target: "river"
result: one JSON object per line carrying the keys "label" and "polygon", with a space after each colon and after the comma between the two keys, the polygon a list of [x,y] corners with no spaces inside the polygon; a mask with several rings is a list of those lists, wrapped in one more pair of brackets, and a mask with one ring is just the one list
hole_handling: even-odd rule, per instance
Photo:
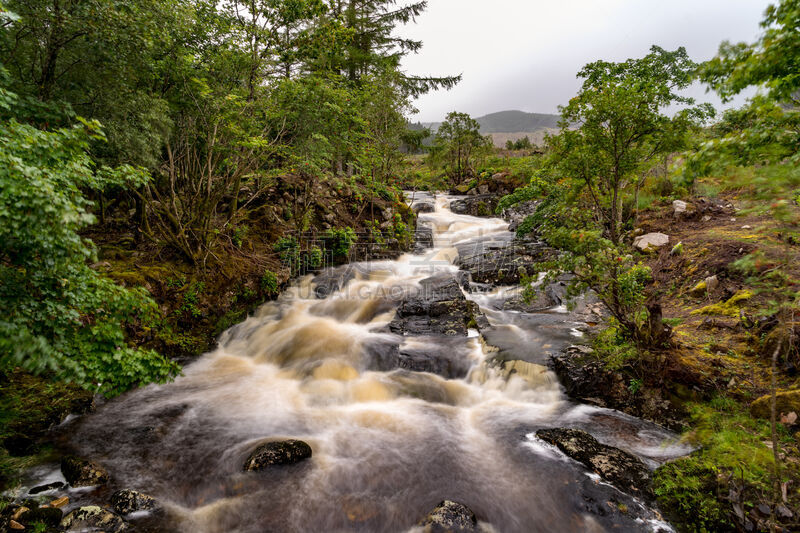
{"label": "river", "polygon": [[[562,306],[536,313],[504,310],[504,301],[517,294],[515,288],[473,286],[462,294],[478,305],[489,323],[456,335],[404,336],[390,328],[399,304],[427,287],[425,279],[461,278],[454,262],[465,246],[511,240],[505,220],[458,215],[448,210],[450,196],[421,197],[436,204],[433,212],[420,214],[420,222],[433,229],[434,248],[388,261],[352,264],[299,280],[276,300],[265,304],[244,322],[223,333],[216,349],[184,368],[184,374],[168,385],[144,387],[102,405],[94,413],[69,422],[60,429],[66,447],[107,467],[113,481],[108,489],[135,488],[156,497],[165,507],[165,515],[134,517],[142,531],[223,532],[263,532],[408,531],[444,498],[464,503],[473,510],[486,532],[670,531],[645,504],[620,492],[533,435],[538,428],[581,427],[602,442],[634,453],[652,467],[688,451],[669,431],[618,412],[572,402],[563,393],[556,378],[545,366],[549,354],[583,338],[584,324]],[[310,444],[314,457],[297,465],[260,472],[241,471],[248,454],[264,440],[299,438]],[[385,363],[399,353],[411,362],[434,358],[445,371],[437,375]],[[71,507],[96,501],[107,493],[85,489],[69,491]],[[35,469],[30,485],[59,478],[53,466]],[[529,362],[512,374],[493,362],[514,357]]]}

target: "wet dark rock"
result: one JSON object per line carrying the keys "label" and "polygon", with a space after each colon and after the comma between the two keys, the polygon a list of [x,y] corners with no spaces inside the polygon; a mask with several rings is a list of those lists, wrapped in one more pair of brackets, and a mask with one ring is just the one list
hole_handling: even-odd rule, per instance
{"label": "wet dark rock", "polygon": [[469,215],[479,217],[490,217],[495,216],[495,210],[499,201],[500,196],[492,194],[476,194],[476,195],[454,200],[452,200],[449,206],[451,211],[456,214]]}
{"label": "wet dark rock", "polygon": [[432,354],[421,351],[408,350],[406,351],[400,351],[398,357],[398,367],[417,372],[427,372],[439,375],[448,379],[458,379],[466,377],[472,363],[462,358],[451,356],[454,354]]}
{"label": "wet dark rock", "polygon": [[397,309],[395,317],[389,325],[390,331],[399,335],[429,336],[439,335],[452,336],[466,336],[469,325],[474,321],[473,308],[465,297],[458,277],[450,273],[442,275],[436,275],[421,281],[419,291],[403,300]]}
{"label": "wet dark rock", "polygon": [[435,205],[433,201],[425,200],[420,200],[422,201],[417,201],[412,204],[411,208],[414,214],[427,213],[431,213],[435,211]]}
{"label": "wet dark rock", "polygon": [[650,472],[646,465],[638,458],[629,453],[613,447],[602,444],[589,434],[577,429],[558,428],[554,429],[543,429],[536,432],[537,437],[559,448],[562,452],[586,466],[606,480],[625,492],[651,500],[655,497],[652,492]]}
{"label": "wet dark rock", "polygon": [[57,481],[47,484],[41,485],[34,487],[29,490],[29,494],[33,495],[37,494],[51,490],[59,489],[65,486],[64,482]]}
{"label": "wet dark rock", "polygon": [[621,373],[608,371],[603,363],[593,355],[590,348],[583,346],[571,346],[563,352],[551,358],[550,365],[564,387],[566,394],[573,399],[603,407],[616,409],[631,415],[646,419],[680,432],[684,427],[682,414],[673,403],[662,397],[659,391],[643,388],[635,393],[629,388],[629,383]]}
{"label": "wet dark rock", "polygon": [[111,497],[111,502],[114,509],[119,514],[124,515],[139,511],[153,510],[157,508],[157,501],[152,497],[134,490],[124,489],[115,492]]}
{"label": "wet dark rock", "polygon": [[414,250],[415,253],[421,253],[428,249],[432,249],[434,245],[433,236],[433,228],[422,222],[417,224],[415,233]]}
{"label": "wet dark rock", "polygon": [[72,456],[69,456],[62,459],[61,464],[61,471],[65,478],[71,486],[76,487],[99,485],[106,483],[109,479],[107,471],[101,466],[94,462]]}
{"label": "wet dark rock", "polygon": [[459,256],[455,263],[463,270],[469,272],[472,281],[480,283],[489,283],[495,285],[511,285],[518,284],[524,275],[534,274],[530,270],[532,264],[545,260],[550,252],[550,248],[543,243],[526,240],[516,239],[505,240],[501,238],[489,240],[481,240],[457,246]]}
{"label": "wet dark rock", "polygon": [[295,464],[310,458],[312,455],[312,448],[306,443],[299,440],[290,439],[285,441],[275,441],[266,443],[258,446],[251,454],[246,461],[243,467],[243,471],[259,471],[272,466],[290,465]]}
{"label": "wet dark rock", "polygon": [[31,509],[23,513],[19,517],[18,522],[26,526],[30,526],[36,523],[42,523],[50,527],[57,527],[61,522],[63,514],[60,509],[53,507],[40,507],[35,509]]}
{"label": "wet dark rock", "polygon": [[116,533],[128,530],[128,525],[121,517],[110,511],[97,506],[84,506],[72,511],[63,518],[60,523],[60,527],[65,529],[68,533],[73,532],[91,532]]}
{"label": "wet dark rock", "polygon": [[338,267],[327,268],[315,276],[313,280],[315,296],[320,299],[326,298],[343,287],[356,276],[358,264],[349,264]]}
{"label": "wet dark rock", "polygon": [[431,511],[419,524],[425,533],[462,533],[478,531],[477,526],[477,520],[474,513],[466,505],[448,500],[444,500]]}
{"label": "wet dark rock", "polygon": [[529,301],[525,300],[522,295],[516,295],[509,298],[503,302],[502,309],[507,311],[510,310],[526,313],[531,313],[543,311],[559,305],[558,301],[553,299],[546,291],[537,291]]}
{"label": "wet dark rock", "polygon": [[37,439],[23,433],[16,433],[4,438],[2,441],[2,446],[8,451],[11,456],[22,457],[20,456],[31,455],[37,451]]}

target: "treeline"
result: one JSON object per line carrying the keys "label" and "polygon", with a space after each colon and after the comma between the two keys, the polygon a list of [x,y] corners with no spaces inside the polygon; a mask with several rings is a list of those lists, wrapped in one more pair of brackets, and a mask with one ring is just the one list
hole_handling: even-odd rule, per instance
{"label": "treeline", "polygon": [[[151,242],[200,268],[210,267],[250,214],[270,202],[265,194],[285,177],[298,206],[309,206],[314,184],[340,176],[358,176],[376,191],[381,190],[401,159],[401,145],[416,138],[406,128],[411,99],[431,89],[451,87],[459,78],[410,76],[399,69],[401,57],[420,50],[421,42],[398,37],[395,30],[424,12],[426,1],[399,6],[395,0],[31,0],[10,0],[0,5],[0,144],[2,148],[0,231],[0,362],[37,371],[47,370],[110,394],[142,382],[167,379],[177,368],[156,353],[127,346],[126,340],[133,331],[157,327],[158,311],[143,290],[124,290],[98,275],[89,265],[97,257],[92,243],[78,235],[87,225],[120,212],[139,242]],[[307,213],[293,213],[299,230],[307,229]]]}

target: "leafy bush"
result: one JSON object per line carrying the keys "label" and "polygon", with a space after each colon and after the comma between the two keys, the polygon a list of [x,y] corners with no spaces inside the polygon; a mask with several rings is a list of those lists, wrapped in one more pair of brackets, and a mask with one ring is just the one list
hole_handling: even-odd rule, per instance
{"label": "leafy bush", "polygon": [[293,237],[281,237],[273,246],[273,250],[279,254],[279,257],[283,265],[289,268],[293,273],[297,271],[299,267],[300,250],[298,241]]}
{"label": "leafy bush", "polygon": [[540,198],[545,194],[552,189],[552,182],[546,176],[545,172],[537,172],[534,176],[530,178],[528,185],[517,189],[510,194],[502,197],[497,206],[496,213],[500,214],[505,210],[519,203]]}
{"label": "leafy bush", "polygon": [[90,204],[81,191],[131,183],[143,178],[131,168],[94,170],[87,154],[89,139],[102,137],[98,124],[85,122],[72,128],[44,131],[11,120],[0,124],[0,265],[0,367],[20,366],[31,372],[50,371],[61,377],[108,395],[117,394],[141,383],[166,381],[178,372],[178,366],[155,352],[128,346],[126,331],[153,327],[160,317],[158,308],[144,289],[126,289],[103,277],[87,264],[97,260],[96,250],[90,240],[81,238],[79,231],[95,219],[88,211]]}
{"label": "leafy bush", "polygon": [[326,248],[331,251],[335,257],[347,257],[351,246],[356,240],[356,235],[354,230],[350,226],[342,228],[332,228],[328,230],[323,234],[323,238]]}
{"label": "leafy bush", "polygon": [[602,359],[609,370],[619,370],[626,366],[630,361],[636,361],[638,357],[637,349],[620,330],[618,323],[612,319],[609,326],[601,332],[593,341],[593,346],[598,357]]}
{"label": "leafy bush", "polygon": [[202,282],[196,282],[189,286],[183,294],[183,300],[181,306],[175,311],[179,315],[188,316],[192,318],[198,318],[203,315],[199,305],[199,300],[200,296],[205,289],[205,284]]}
{"label": "leafy bush", "polygon": [[240,249],[249,231],[249,227],[246,225],[236,226],[231,237],[233,244]]}
{"label": "leafy bush", "polygon": [[278,281],[277,277],[275,273],[268,269],[266,269],[261,279],[261,288],[264,293],[268,295],[274,295],[278,293]]}

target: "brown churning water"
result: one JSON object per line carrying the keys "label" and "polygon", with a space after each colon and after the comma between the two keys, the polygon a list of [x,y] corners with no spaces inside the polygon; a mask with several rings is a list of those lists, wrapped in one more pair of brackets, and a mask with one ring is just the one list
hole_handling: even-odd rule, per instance
{"label": "brown churning water", "polygon": [[[316,298],[313,278],[302,279],[276,302],[265,304],[250,318],[222,335],[218,348],[191,364],[173,384],[147,387],[110,402],[65,431],[71,448],[107,466],[116,486],[147,492],[166,504],[166,516],[142,520],[145,528],[191,532],[406,531],[444,498],[465,503],[476,513],[484,530],[502,532],[634,531],[655,530],[651,511],[587,475],[584,469],[531,436],[539,427],[584,427],[601,440],[637,453],[652,464],[685,452],[663,429],[618,413],[569,402],[545,365],[544,346],[575,334],[575,325],[564,312],[525,316],[501,311],[497,303],[515,292],[508,288],[467,296],[478,303],[504,340],[525,347],[534,358],[504,369],[488,364],[494,352],[476,333],[455,339],[399,337],[386,329],[400,300],[433,274],[456,272],[457,244],[508,235],[505,221],[452,214],[446,197],[438,197],[435,212],[419,215],[434,230],[435,248],[422,255],[405,255],[397,260],[354,266],[352,280],[323,299]],[[397,347],[417,353],[445,353],[468,368],[464,378],[450,379],[424,372],[374,370],[374,358]],[[256,473],[241,472],[244,459],[262,441],[286,438],[302,439],[313,447],[313,459],[297,465]],[[601,512],[610,501],[627,502],[628,515]]]}

